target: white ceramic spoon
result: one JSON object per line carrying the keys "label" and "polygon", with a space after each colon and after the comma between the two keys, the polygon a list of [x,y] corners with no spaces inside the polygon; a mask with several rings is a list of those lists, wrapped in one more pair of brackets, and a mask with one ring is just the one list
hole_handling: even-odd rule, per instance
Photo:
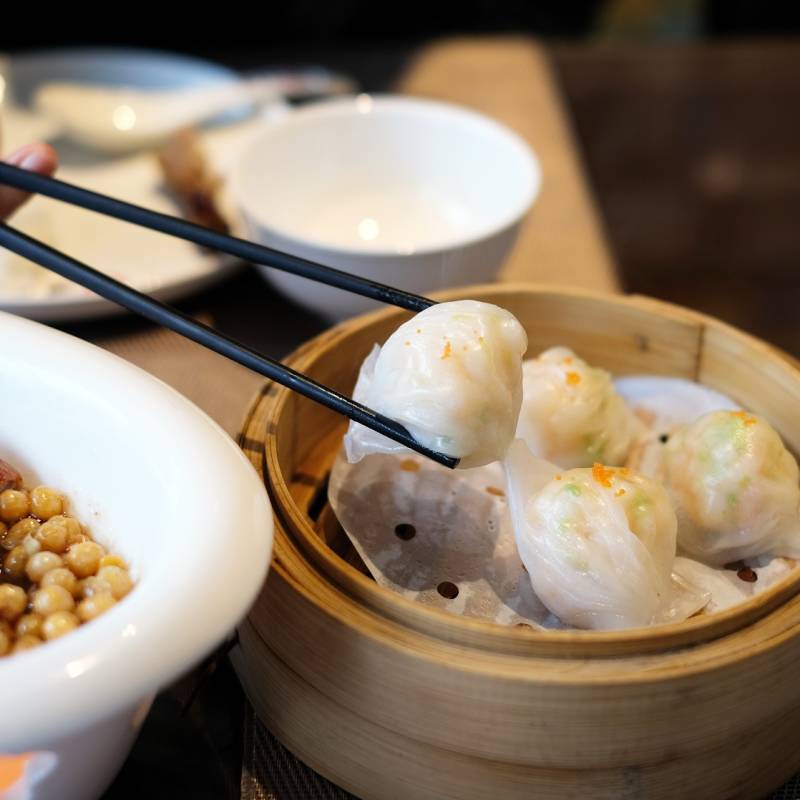
{"label": "white ceramic spoon", "polygon": [[110,153],[122,153],[158,146],[179,128],[198,124],[233,108],[263,103],[278,97],[342,94],[352,92],[355,86],[348,78],[322,70],[279,72],[234,83],[170,90],[148,90],[120,87],[107,87],[82,83],[56,82],[45,84],[36,93],[34,102],[38,110],[60,124],[63,134],[87,147]]}

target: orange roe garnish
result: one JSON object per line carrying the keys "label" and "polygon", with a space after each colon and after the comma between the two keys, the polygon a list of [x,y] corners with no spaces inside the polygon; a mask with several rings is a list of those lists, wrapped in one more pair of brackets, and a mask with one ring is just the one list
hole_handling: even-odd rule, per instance
{"label": "orange roe garnish", "polygon": [[566,372],[566,381],[568,385],[574,386],[580,383],[581,377],[579,373],[572,371]]}
{"label": "orange roe garnish", "polygon": [[442,360],[447,358],[452,355],[452,348],[451,344],[448,340],[445,345],[442,353],[440,357]]}
{"label": "orange roe garnish", "polygon": [[400,464],[401,470],[409,472],[416,472],[420,470],[420,466],[417,462],[412,459],[403,459]]}
{"label": "orange roe garnish", "polygon": [[573,362],[573,358],[571,357],[566,357],[560,362],[564,365],[569,365]]}
{"label": "orange roe garnish", "polygon": [[26,767],[35,755],[32,753],[24,753],[20,755],[0,755],[0,791],[5,797],[5,790],[13,789],[16,785],[19,789],[19,785],[26,772]]}
{"label": "orange roe garnish", "polygon": [[621,488],[615,492],[615,496],[619,497],[625,494],[625,489]]}
{"label": "orange roe garnish", "polygon": [[738,411],[736,412],[732,412],[734,416],[742,420],[745,425],[752,425],[757,423],[757,419],[753,416],[749,415],[744,411]]}
{"label": "orange roe garnish", "polygon": [[607,488],[611,487],[614,474],[614,470],[606,468],[602,463],[594,462],[592,469],[592,476],[595,481]]}
{"label": "orange roe garnish", "polygon": [[558,475],[555,475],[555,480],[562,480],[562,476],[560,474],[556,474]]}

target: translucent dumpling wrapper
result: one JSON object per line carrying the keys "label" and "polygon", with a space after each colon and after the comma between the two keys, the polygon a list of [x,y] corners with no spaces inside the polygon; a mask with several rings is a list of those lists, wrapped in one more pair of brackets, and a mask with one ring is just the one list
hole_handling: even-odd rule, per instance
{"label": "translucent dumpling wrapper", "polygon": [[715,411],[674,432],[664,448],[663,459],[664,480],[678,516],[678,538],[681,549],[698,559],[713,564],[722,564],[761,555],[800,558],[800,493],[797,464],[777,433],[765,419],[742,411]]}
{"label": "translucent dumpling wrapper", "polygon": [[[531,581],[518,555],[501,466],[496,463],[469,470],[449,470],[417,455],[376,455],[350,465],[341,453],[334,465],[328,494],[336,516],[376,583],[416,602],[463,616],[506,626],[527,626],[537,629],[561,629],[574,627],[551,613],[534,592]],[[779,557],[762,557],[728,569],[706,565],[687,557],[677,557],[673,563],[674,621],[696,611],[705,614],[724,610],[766,591],[793,572],[797,562]]]}
{"label": "translucent dumpling wrapper", "polygon": [[[432,449],[459,459],[461,467],[479,466],[501,459],[514,436],[522,398],[522,358],[527,346],[527,337],[521,325],[509,311],[487,303],[466,300],[438,304],[424,310],[398,328],[381,347],[375,347],[362,366],[353,398],[405,426],[418,442]],[[370,453],[389,453],[402,451],[401,445],[352,422],[344,439],[348,460],[354,463]]]}
{"label": "translucent dumpling wrapper", "polygon": [[[351,465],[341,453],[335,463],[329,484],[329,499],[337,517],[370,573],[380,585],[427,606],[501,625],[553,629],[574,627],[549,611],[534,592],[518,554],[501,464],[494,463],[474,469],[451,471],[415,454],[376,455]],[[675,621],[696,611],[703,614],[718,612],[763,593],[797,569],[797,561],[768,555],[724,568],[678,556],[673,563],[673,607]],[[699,384],[682,379],[647,376],[627,376],[615,381],[618,391],[645,424],[647,438],[663,451],[660,435],[693,421],[699,412],[736,407],[732,400]],[[540,463],[539,489],[558,472]]]}
{"label": "translucent dumpling wrapper", "polygon": [[642,426],[615,388],[609,372],[588,365],[567,347],[554,347],[543,352],[538,358],[523,363],[523,401],[516,435],[523,439],[534,454],[563,468],[587,467],[596,462],[622,466]]}
{"label": "translucent dumpling wrapper", "polygon": [[597,464],[592,468],[578,468],[554,474],[543,484],[547,469],[519,439],[508,450],[506,466],[510,508],[519,553],[529,575],[534,592],[550,611],[565,623],[582,628],[615,629],[650,625],[683,619],[704,606],[708,599],[677,591],[673,583],[673,564],[676,552],[677,521],[666,492],[658,483],[624,469],[613,469]]}

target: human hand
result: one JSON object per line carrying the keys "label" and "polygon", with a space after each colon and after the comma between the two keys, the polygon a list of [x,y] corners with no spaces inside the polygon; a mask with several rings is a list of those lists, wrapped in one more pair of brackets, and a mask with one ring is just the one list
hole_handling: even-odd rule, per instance
{"label": "human hand", "polygon": [[[58,158],[54,149],[46,144],[30,144],[19,149],[4,160],[8,163],[41,174],[50,175],[55,172],[58,164]],[[27,198],[28,194],[20,190],[5,186],[0,186],[0,219],[5,219],[17,209]]]}

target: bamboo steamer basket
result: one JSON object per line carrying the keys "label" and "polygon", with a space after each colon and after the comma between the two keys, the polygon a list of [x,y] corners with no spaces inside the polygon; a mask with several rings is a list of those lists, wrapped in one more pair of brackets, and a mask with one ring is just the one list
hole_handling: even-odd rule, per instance
{"label": "bamboo steamer basket", "polygon": [[[793,738],[800,721],[800,569],[737,608],[655,628],[608,632],[544,631],[496,626],[420,605],[377,585],[366,572],[326,503],[325,483],[346,425],[337,415],[272,383],[253,400],[239,442],[264,478],[274,505],[276,528],[274,562],[263,591],[242,626],[233,661],[247,693],[263,721],[286,746],[317,771],[365,800],[448,798],[463,800],[535,798],[759,798],[800,769],[800,748]],[[694,379],[721,391],[770,420],[793,452],[800,452],[800,371],[771,347],[712,318],[648,298],[611,296],[525,284],[469,287],[441,294],[438,299],[474,298],[502,305],[517,316],[528,333],[530,355],[560,343],[615,374],[650,373]],[[313,339],[289,357],[291,366],[344,393],[351,393],[360,364],[375,342],[382,343],[408,313],[390,309],[350,320]]]}

